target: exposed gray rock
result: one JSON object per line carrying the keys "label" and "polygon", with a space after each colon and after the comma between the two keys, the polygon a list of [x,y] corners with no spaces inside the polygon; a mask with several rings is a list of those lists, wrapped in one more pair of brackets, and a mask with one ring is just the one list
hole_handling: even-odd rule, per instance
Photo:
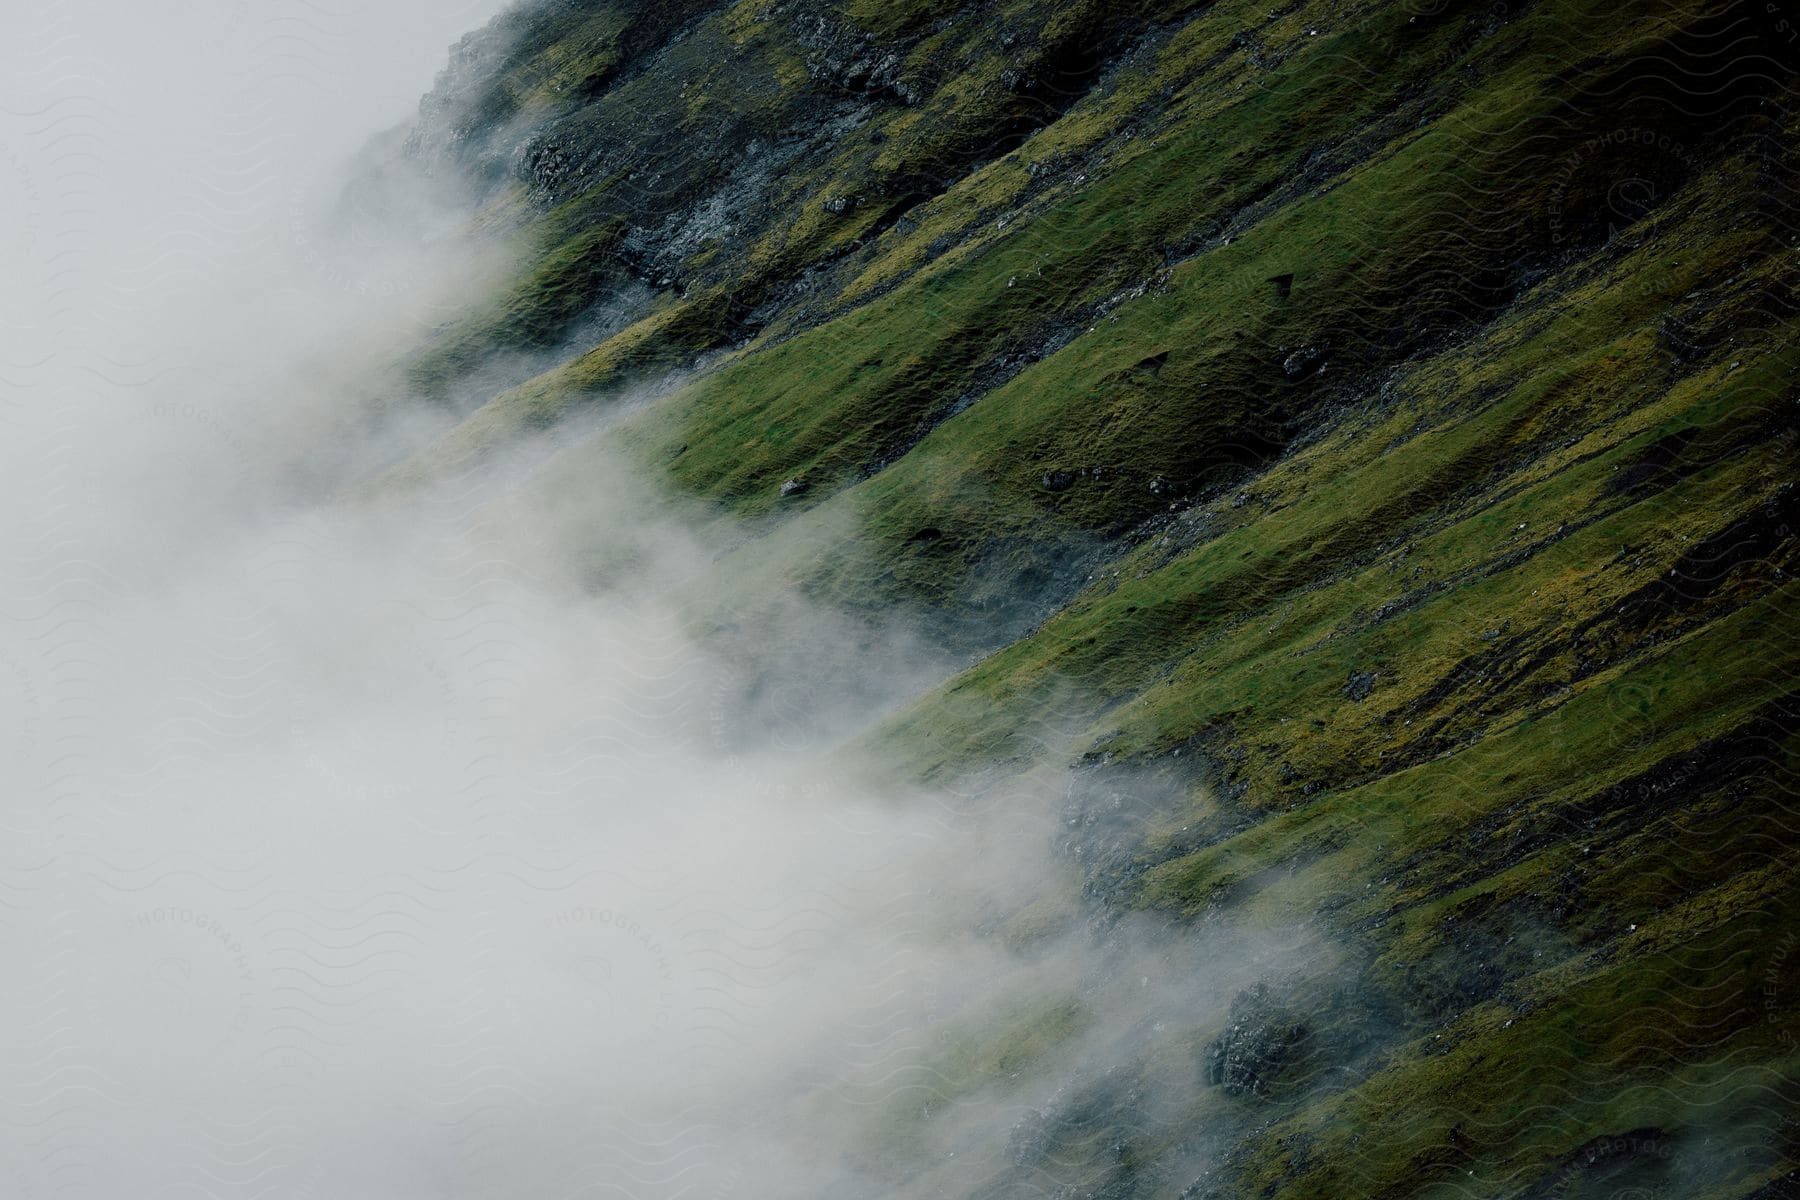
{"label": "exposed gray rock", "polygon": [[1273,1002],[1266,984],[1259,984],[1238,995],[1231,1004],[1229,1027],[1206,1048],[1203,1070],[1205,1082],[1235,1096],[1265,1096],[1282,1071],[1295,1060],[1308,1031],[1297,1015]]}
{"label": "exposed gray rock", "polygon": [[1302,347],[1288,355],[1282,365],[1283,373],[1291,380],[1296,380],[1308,374],[1315,373],[1322,368],[1328,354],[1327,349],[1320,346]]}

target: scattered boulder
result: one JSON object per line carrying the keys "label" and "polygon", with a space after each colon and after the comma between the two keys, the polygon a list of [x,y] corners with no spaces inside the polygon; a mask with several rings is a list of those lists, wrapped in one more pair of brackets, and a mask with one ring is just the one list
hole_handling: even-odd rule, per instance
{"label": "scattered boulder", "polygon": [[798,477],[794,477],[786,480],[780,485],[779,494],[782,498],[789,498],[803,494],[810,488],[810,482]]}
{"label": "scattered boulder", "polygon": [[1203,1070],[1205,1082],[1233,1096],[1265,1096],[1283,1071],[1296,1060],[1308,1033],[1304,1023],[1292,1012],[1274,1002],[1266,984],[1259,984],[1239,994],[1231,1003],[1229,1027],[1206,1047]]}
{"label": "scattered boulder", "polygon": [[1297,380],[1322,368],[1327,357],[1328,350],[1320,345],[1300,348],[1288,355],[1282,364],[1283,372],[1289,380]]}
{"label": "scattered boulder", "polygon": [[1356,672],[1352,671],[1342,693],[1350,700],[1360,702],[1370,695],[1378,679],[1378,672]]}

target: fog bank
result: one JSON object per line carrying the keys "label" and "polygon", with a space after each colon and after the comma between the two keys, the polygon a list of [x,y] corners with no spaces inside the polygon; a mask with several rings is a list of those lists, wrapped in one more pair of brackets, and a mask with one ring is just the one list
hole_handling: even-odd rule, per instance
{"label": "fog bank", "polygon": [[[1,1189],[10,1195],[412,1198],[888,1194],[910,1176],[919,1195],[982,1178],[1019,1151],[1071,1080],[1096,1078],[1172,1026],[1195,1029],[1291,946],[1169,936],[1125,923],[1096,939],[1071,917],[1073,884],[1051,851],[1065,783],[1053,769],[999,792],[920,792],[868,777],[843,740],[945,670],[899,626],[873,636],[794,600],[777,643],[893,686],[846,712],[837,686],[784,692],[778,712],[755,712],[743,671],[697,639],[682,600],[707,593],[717,548],[674,515],[680,509],[584,433],[593,494],[546,496],[501,485],[576,437],[565,429],[480,477],[393,502],[350,500],[352,485],[436,434],[451,417],[407,404],[385,372],[394,351],[496,279],[504,248],[456,236],[454,181],[423,180],[413,223],[334,228],[331,213],[354,151],[415,106],[453,39],[498,6],[389,0],[343,8],[216,1],[165,12],[119,2],[50,6],[9,17],[0,157],[7,235],[1,291],[7,435],[0,443],[7,629],[0,645],[8,836],[0,855]],[[597,595],[571,548],[610,540],[656,551],[629,582]],[[1146,1121],[1189,1105],[1199,1075],[1183,1057],[1132,1094]],[[979,1074],[959,1066],[1024,1037],[1031,1067]],[[1015,919],[1033,905],[1052,914],[1034,934]]]}

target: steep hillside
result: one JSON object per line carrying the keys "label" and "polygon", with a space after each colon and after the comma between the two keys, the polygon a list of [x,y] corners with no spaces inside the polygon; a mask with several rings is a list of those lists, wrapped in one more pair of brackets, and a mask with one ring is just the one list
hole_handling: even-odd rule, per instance
{"label": "steep hillside", "polygon": [[[1125,1196],[1780,1196],[1800,1193],[1800,811],[1795,449],[1800,359],[1800,22],[1764,0],[1528,0],[1524,3],[840,0],[651,3],[532,0],[463,42],[405,144],[418,162],[479,181],[483,226],[519,240],[528,268],[408,359],[412,385],[463,420],[386,479],[393,488],[448,475],[538,428],[607,415],[643,469],[740,526],[729,604],[743,626],[789,587],[855,616],[907,614],[967,667],[869,739],[900,776],[963,788],[1074,765],[1064,848],[1081,890],[1042,920],[1312,929],[1343,949],[1328,969],[1282,973],[1097,1079],[1068,1081],[1062,1109],[1034,1112],[982,1175],[872,1150],[898,1194]],[[1124,1100],[1136,1078],[1175,1068],[1206,1078],[1202,1103],[1149,1115]],[[1029,1070],[1032,1038],[1011,1055],[963,1047],[936,1080]],[[580,478],[578,446],[545,485]]]}

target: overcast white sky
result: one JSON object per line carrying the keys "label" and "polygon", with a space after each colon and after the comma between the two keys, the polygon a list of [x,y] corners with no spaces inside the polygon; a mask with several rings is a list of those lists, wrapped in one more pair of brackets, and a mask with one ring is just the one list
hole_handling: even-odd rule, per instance
{"label": "overcast white sky", "polygon": [[499,0],[19,0],[0,6],[0,348],[7,363],[36,362],[48,353],[129,357],[145,304],[164,305],[169,287],[216,274],[222,258],[245,252],[246,238],[271,221],[288,220],[304,190],[372,134],[407,117],[444,62],[447,46],[503,7]]}

